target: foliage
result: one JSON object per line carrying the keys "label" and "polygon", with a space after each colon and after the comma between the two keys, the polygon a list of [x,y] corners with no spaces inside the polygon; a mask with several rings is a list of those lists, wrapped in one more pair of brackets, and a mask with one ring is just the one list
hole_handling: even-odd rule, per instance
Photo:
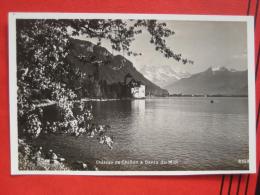
{"label": "foliage", "polygon": [[42,129],[42,125],[38,115],[36,114],[31,114],[28,116],[25,132],[29,137],[34,138],[38,137],[40,134]]}
{"label": "foliage", "polygon": [[[19,139],[18,142],[18,154],[19,164],[18,166],[19,170],[69,170],[70,168],[62,162],[55,161],[55,163],[51,164],[50,161],[50,159],[45,157],[46,156],[38,152],[40,151],[33,151],[36,149],[34,149],[23,140]],[[64,158],[59,158],[62,159]]]}
{"label": "foliage", "polygon": [[[154,44],[156,50],[160,52],[167,58],[172,58],[178,61],[182,60],[184,64],[188,60],[182,58],[181,54],[177,54],[167,47],[165,39],[175,33],[172,30],[168,29],[165,23],[162,23],[155,20],[131,20],[127,22],[126,20],[114,20],[94,19],[90,20],[78,19],[47,20],[41,19],[35,20],[17,19],[17,55],[18,115],[19,123],[24,124],[28,134],[32,137],[37,137],[41,131],[40,116],[37,116],[36,110],[33,106],[33,100],[43,98],[57,101],[62,110],[67,114],[71,108],[71,102],[77,98],[75,88],[75,84],[82,74],[79,70],[69,64],[66,57],[67,57],[70,44],[70,37],[80,35],[92,38],[96,38],[101,42],[103,38],[110,41],[113,49],[119,51],[123,51],[130,55],[139,55],[129,50],[132,41],[136,36],[146,30],[151,34],[151,43]],[[98,96],[109,87],[104,82],[101,86],[97,83],[93,83],[99,86],[94,89],[94,95]],[[76,121],[72,117],[69,121],[71,129],[70,131],[75,132]],[[90,57],[86,61],[92,62],[96,59]],[[121,87],[119,86],[110,86],[111,89]],[[22,123],[21,120],[28,120],[28,123]],[[112,96],[118,96],[118,94],[112,92]],[[87,91],[83,93],[89,94]]]}

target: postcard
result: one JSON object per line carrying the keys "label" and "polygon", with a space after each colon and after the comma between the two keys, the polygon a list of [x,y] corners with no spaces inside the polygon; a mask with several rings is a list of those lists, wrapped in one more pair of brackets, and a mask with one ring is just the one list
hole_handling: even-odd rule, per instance
{"label": "postcard", "polygon": [[256,173],[255,118],[254,32],[253,17],[249,16],[173,15],[149,14],[31,13],[9,13],[9,74],[11,175],[51,174],[74,175],[184,175]]}

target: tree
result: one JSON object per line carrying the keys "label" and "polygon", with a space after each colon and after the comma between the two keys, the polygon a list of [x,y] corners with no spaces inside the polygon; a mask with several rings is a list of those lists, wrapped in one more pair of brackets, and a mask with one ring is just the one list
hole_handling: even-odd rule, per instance
{"label": "tree", "polygon": [[[129,50],[131,44],[137,35],[147,30],[151,36],[150,43],[154,45],[156,50],[160,52],[167,58],[171,58],[184,63],[193,62],[181,57],[182,55],[174,52],[166,44],[165,38],[174,34],[174,31],[167,28],[166,24],[155,20],[127,20],[94,19],[90,20],[78,19],[64,19],[60,20],[50,19],[47,20],[43,19],[32,20],[24,19],[17,19],[17,56],[18,100],[18,111],[19,121],[29,117],[28,115],[35,110],[33,98],[36,97],[32,94],[38,93],[41,98],[44,93],[46,98],[58,101],[60,106],[65,110],[68,110],[67,100],[71,100],[76,98],[75,84],[83,82],[78,80],[82,74],[79,70],[69,64],[66,59],[69,49],[71,36],[81,35],[90,38],[96,38],[99,40],[98,45],[104,39],[109,40],[114,50],[118,51],[122,51],[128,55],[140,55]],[[91,63],[95,63],[95,56],[88,56],[85,60]],[[100,95],[101,91],[96,87],[96,95]],[[103,59],[104,63],[108,59]]]}

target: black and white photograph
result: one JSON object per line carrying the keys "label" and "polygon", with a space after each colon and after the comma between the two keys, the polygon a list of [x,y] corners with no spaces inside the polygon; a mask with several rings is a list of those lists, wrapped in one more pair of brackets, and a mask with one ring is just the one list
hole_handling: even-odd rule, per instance
{"label": "black and white photograph", "polygon": [[11,169],[12,174],[125,175],[180,175],[250,173],[255,172],[255,107],[254,40],[253,17],[243,16],[232,16],[117,14],[28,13],[9,13],[9,70]]}

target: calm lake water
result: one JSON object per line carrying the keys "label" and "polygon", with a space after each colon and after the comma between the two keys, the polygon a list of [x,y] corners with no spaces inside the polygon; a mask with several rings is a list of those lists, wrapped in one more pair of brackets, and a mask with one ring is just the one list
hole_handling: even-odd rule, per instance
{"label": "calm lake water", "polygon": [[[37,144],[42,145],[47,149],[51,148],[69,160],[78,160],[87,161],[97,165],[102,170],[225,170],[248,169],[248,164],[238,164],[239,159],[248,159],[248,98],[231,98],[227,97],[215,98],[175,97],[177,98],[163,98],[140,100],[126,100],[99,102],[93,102],[93,107],[96,124],[109,124],[111,128],[108,133],[113,136],[115,142],[112,151],[106,146],[99,144],[97,139],[85,136],[77,137],[65,135],[52,135],[47,137],[43,137],[37,140]],[[114,165],[105,165],[104,162],[114,162],[118,160],[124,164]],[[133,165],[130,161],[138,161],[139,164]],[[214,103],[209,102],[214,99]],[[140,164],[141,160],[144,164]]]}

